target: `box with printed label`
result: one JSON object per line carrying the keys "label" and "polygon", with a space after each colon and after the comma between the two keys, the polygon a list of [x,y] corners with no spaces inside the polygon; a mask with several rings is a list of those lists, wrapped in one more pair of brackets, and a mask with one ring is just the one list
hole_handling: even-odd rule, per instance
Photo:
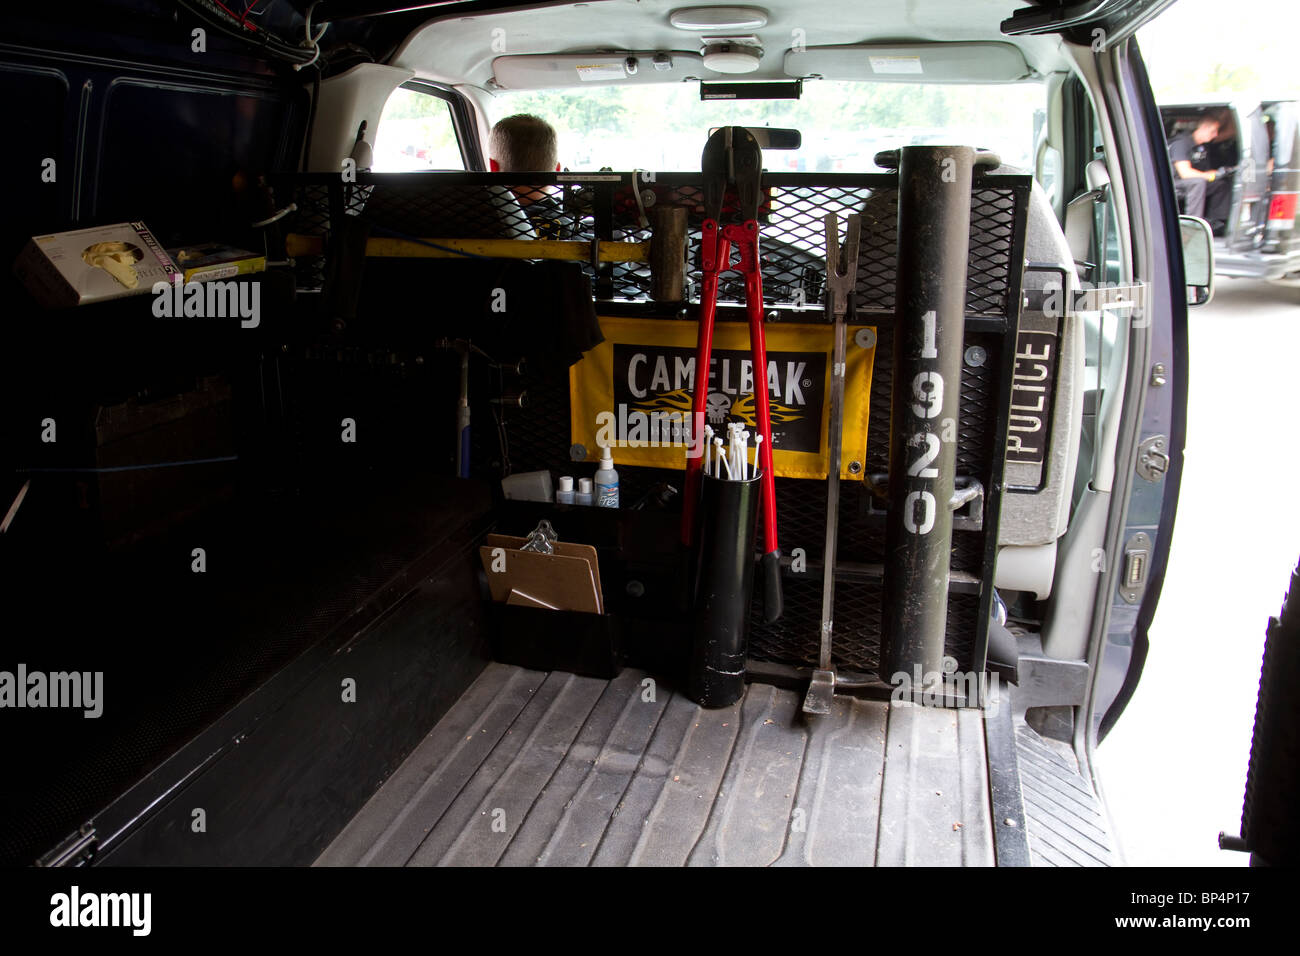
{"label": "box with printed label", "polygon": [[225,279],[240,275],[265,271],[266,257],[261,254],[217,243],[208,243],[177,248],[168,250],[168,254],[182,270],[185,283]]}
{"label": "box with printed label", "polygon": [[157,282],[169,282],[181,272],[142,221],[115,224],[34,237],[23,249],[14,265],[14,273],[39,303],[52,308],[80,305],[150,292]]}

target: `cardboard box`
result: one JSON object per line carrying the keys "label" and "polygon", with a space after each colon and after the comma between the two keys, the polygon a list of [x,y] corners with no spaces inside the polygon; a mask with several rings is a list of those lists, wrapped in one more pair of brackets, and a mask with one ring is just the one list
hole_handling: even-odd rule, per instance
{"label": "cardboard box", "polygon": [[33,237],[20,254],[14,266],[14,273],[41,305],[52,308],[81,305],[132,295],[149,293],[157,282],[170,282],[180,271],[143,222],[117,224]]}
{"label": "cardboard box", "polygon": [[207,243],[176,248],[166,251],[182,270],[185,283],[209,281],[265,271],[266,262],[265,255],[217,243]]}

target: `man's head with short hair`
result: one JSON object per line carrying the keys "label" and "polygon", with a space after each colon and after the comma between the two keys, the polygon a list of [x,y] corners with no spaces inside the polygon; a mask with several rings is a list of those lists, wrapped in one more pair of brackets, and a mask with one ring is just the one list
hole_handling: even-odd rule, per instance
{"label": "man's head with short hair", "polygon": [[560,170],[556,133],[549,123],[539,117],[529,114],[516,114],[504,118],[495,124],[489,136],[489,153],[490,169],[494,172],[506,171],[529,172],[551,172]]}
{"label": "man's head with short hair", "polygon": [[1220,130],[1220,121],[1214,114],[1208,113],[1203,115],[1193,133],[1194,142],[1201,145],[1211,142],[1218,137]]}

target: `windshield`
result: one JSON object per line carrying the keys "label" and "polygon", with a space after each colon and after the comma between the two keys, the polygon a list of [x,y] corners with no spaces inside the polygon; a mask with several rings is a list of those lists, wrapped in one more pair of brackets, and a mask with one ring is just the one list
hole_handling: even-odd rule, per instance
{"label": "windshield", "polygon": [[772,171],[825,172],[874,172],[876,152],[914,144],[959,144],[991,149],[1006,163],[1032,171],[1036,136],[1044,115],[1045,97],[1043,84],[953,85],[819,81],[805,81],[800,100],[700,100],[698,83],[497,92],[487,110],[492,123],[514,113],[532,113],[549,121],[558,133],[561,163],[568,169],[644,169],[668,172],[698,170],[702,149],[711,128],[724,125],[788,127],[802,131],[802,147],[797,150],[764,150],[765,167]]}

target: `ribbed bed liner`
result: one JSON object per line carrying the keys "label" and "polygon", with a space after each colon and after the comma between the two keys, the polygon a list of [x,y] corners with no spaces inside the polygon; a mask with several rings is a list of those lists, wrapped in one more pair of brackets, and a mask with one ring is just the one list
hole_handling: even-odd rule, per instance
{"label": "ribbed bed liner", "polygon": [[1081,770],[1070,746],[1041,736],[1021,720],[1016,721],[1017,760],[1028,826],[1029,847],[1033,866],[1111,866],[1119,863],[1101,802]]}
{"label": "ribbed bed liner", "polygon": [[534,671],[492,663],[318,859],[316,865],[992,865],[994,857],[982,720],[976,711],[916,707],[838,697],[831,716],[805,722],[796,692],[751,683],[743,700],[724,710],[704,710],[638,671],[628,670],[613,681]]}

